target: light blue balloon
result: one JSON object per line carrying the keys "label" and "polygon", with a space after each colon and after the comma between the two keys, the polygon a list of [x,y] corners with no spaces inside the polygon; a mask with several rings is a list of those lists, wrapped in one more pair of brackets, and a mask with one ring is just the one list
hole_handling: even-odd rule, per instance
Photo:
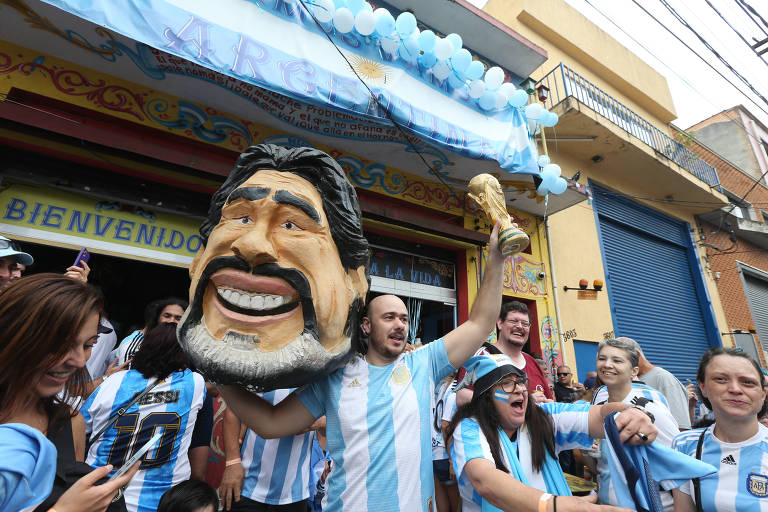
{"label": "light blue balloon", "polygon": [[398,52],[401,58],[406,61],[410,62],[414,62],[419,55],[418,44],[416,37],[408,37],[399,48]]}
{"label": "light blue balloon", "polygon": [[465,73],[468,67],[472,61],[472,57],[469,51],[463,48],[451,56],[450,61],[454,71],[460,73]]}
{"label": "light blue balloon", "polygon": [[448,40],[452,43],[455,52],[462,48],[463,44],[463,40],[462,40],[461,36],[455,33],[451,33],[444,38]]}
{"label": "light blue balloon", "polygon": [[495,108],[496,102],[496,97],[495,93],[491,91],[487,91],[479,98],[478,103],[480,107],[484,110],[491,110]]}
{"label": "light blue balloon", "polygon": [[333,0],[334,5],[336,9],[337,9],[348,6],[347,5],[347,0]]}
{"label": "light blue balloon", "polygon": [[387,12],[379,16],[376,22],[376,26],[375,30],[381,37],[385,37],[391,35],[395,30],[395,19],[391,14]]}
{"label": "light blue balloon", "polygon": [[511,106],[516,107],[522,107],[527,104],[528,99],[528,95],[525,91],[521,89],[516,89],[510,96],[508,102]]}
{"label": "light blue balloon", "polygon": [[457,89],[465,86],[466,80],[462,76],[458,75],[453,71],[448,78],[448,83],[455,89]]}
{"label": "light blue balloon", "polygon": [[365,0],[347,0],[347,8],[351,10],[354,15],[357,15],[359,11],[363,8],[363,4],[366,4]]}
{"label": "light blue balloon", "polygon": [[420,33],[418,39],[419,49],[425,53],[431,52],[434,48],[436,40],[436,36],[433,31],[429,30],[425,30]]}
{"label": "light blue balloon", "polygon": [[545,127],[552,127],[556,125],[559,119],[556,113],[551,112],[547,112],[539,121],[540,124]]}
{"label": "light blue balloon", "polygon": [[554,184],[558,177],[554,172],[545,169],[541,172],[540,176],[543,182],[547,187],[551,189],[552,184]]}
{"label": "light blue balloon", "polygon": [[559,176],[554,183],[550,187],[550,191],[554,194],[562,194],[567,188],[567,183],[565,179]]}
{"label": "light blue balloon", "polygon": [[396,29],[399,35],[404,38],[412,34],[417,26],[417,22],[415,17],[412,13],[408,12],[403,12],[396,18]]}
{"label": "light blue balloon", "polygon": [[428,52],[430,53],[425,53],[419,56],[419,63],[426,68],[432,68],[437,62],[437,58],[434,53]]}
{"label": "light blue balloon", "polygon": [[465,73],[468,79],[475,80],[480,79],[484,75],[485,71],[484,65],[479,61],[472,61],[466,69]]}
{"label": "light blue balloon", "polygon": [[548,187],[543,182],[538,186],[537,190],[537,194],[541,196],[546,196],[549,191]]}
{"label": "light blue balloon", "polygon": [[539,166],[543,168],[544,167],[550,164],[551,160],[549,159],[551,158],[546,155],[542,155],[538,158],[537,162]]}

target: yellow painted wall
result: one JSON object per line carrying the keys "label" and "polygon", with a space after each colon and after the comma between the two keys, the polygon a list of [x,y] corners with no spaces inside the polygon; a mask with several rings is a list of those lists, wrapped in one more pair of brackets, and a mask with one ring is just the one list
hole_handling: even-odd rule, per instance
{"label": "yellow painted wall", "polygon": [[668,123],[676,118],[673,101],[665,78],[646,63],[562,0],[491,0],[485,5],[484,10],[548,52],[548,60],[530,75],[535,79],[540,79],[562,62],[649,121],[669,133]]}

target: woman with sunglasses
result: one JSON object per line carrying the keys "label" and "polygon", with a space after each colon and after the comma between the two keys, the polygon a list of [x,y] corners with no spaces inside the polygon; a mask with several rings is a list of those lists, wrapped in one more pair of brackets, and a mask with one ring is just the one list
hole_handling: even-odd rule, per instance
{"label": "woman with sunglasses", "polygon": [[653,441],[656,430],[648,416],[624,402],[594,406],[582,404],[547,403],[537,404],[528,398],[526,374],[514,366],[507,355],[486,355],[472,357],[465,366],[468,371],[459,386],[474,385],[471,402],[460,407],[446,431],[453,465],[458,479],[464,512],[511,510],[523,512],[613,511],[626,510],[618,507],[596,505],[592,500],[572,496],[556,457],[559,451],[574,448],[590,448],[593,437],[603,437],[603,422],[606,415],[621,411],[616,420],[622,440],[636,444]]}
{"label": "woman with sunglasses", "polygon": [[720,470],[716,473],[688,483],[674,491],[674,512],[720,512],[724,511],[757,512],[768,509],[768,428],[757,421],[766,411],[766,385],[759,364],[741,349],[715,347],[704,353],[698,368],[697,379],[700,397],[706,406],[714,412],[715,423],[708,427],[679,432],[673,443],[673,448],[709,463]]}

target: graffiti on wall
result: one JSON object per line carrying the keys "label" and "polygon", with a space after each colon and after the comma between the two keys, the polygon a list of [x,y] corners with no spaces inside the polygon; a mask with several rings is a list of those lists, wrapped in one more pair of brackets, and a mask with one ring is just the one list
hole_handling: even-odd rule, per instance
{"label": "graffiti on wall", "polygon": [[516,295],[543,296],[547,295],[544,279],[540,277],[545,271],[545,266],[543,262],[537,262],[529,259],[522,254],[517,254],[509,257],[505,260],[503,289],[510,291]]}
{"label": "graffiti on wall", "polygon": [[554,379],[556,368],[562,365],[562,360],[561,355],[558,349],[558,342],[557,329],[555,323],[554,318],[550,316],[545,316],[540,323],[540,339],[543,352],[543,358],[546,363],[549,376]]}

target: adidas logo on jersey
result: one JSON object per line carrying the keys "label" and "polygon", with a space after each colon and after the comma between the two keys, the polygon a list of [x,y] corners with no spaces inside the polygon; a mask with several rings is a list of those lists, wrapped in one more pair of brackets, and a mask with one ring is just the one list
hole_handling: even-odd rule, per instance
{"label": "adidas logo on jersey", "polygon": [[361,387],[361,385],[356,377],[348,384],[348,387],[352,388],[355,387]]}
{"label": "adidas logo on jersey", "polygon": [[721,464],[733,465],[737,465],[737,464],[733,455],[728,455],[721,460]]}

